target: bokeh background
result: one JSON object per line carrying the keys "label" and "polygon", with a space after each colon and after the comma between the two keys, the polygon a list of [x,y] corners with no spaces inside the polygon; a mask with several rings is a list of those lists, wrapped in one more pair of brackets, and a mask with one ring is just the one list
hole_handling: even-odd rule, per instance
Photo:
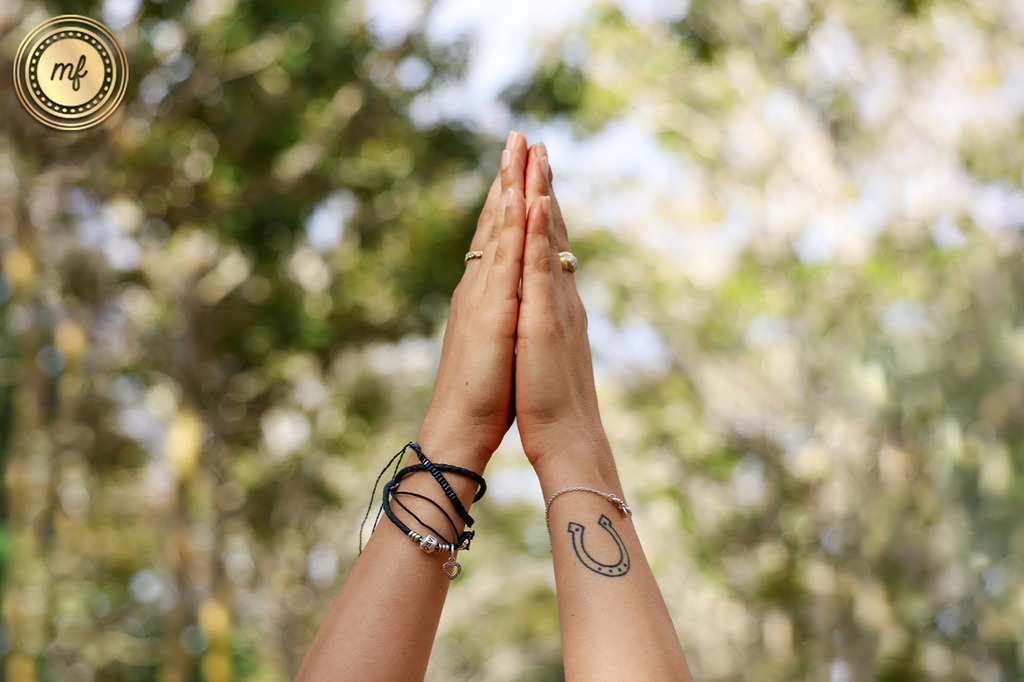
{"label": "bokeh background", "polygon": [[[0,251],[0,555],[2,681],[290,681],[358,550],[358,532],[378,470],[415,434],[428,402],[451,292],[509,129],[545,143],[581,270],[576,276],[588,311],[603,416],[642,538],[697,680],[1004,681],[1024,679],[1024,270],[1020,232],[1024,219],[1024,3],[1020,0],[644,0],[493,3],[468,0],[198,0],[71,2],[0,0]],[[427,679],[502,682],[563,680],[542,496],[513,429],[488,469],[489,495],[474,508],[479,535],[450,594]],[[116,31],[130,58],[130,90],[117,114],[95,130],[63,134],[41,127],[20,108],[9,73],[20,38],[50,15],[89,14]]]}

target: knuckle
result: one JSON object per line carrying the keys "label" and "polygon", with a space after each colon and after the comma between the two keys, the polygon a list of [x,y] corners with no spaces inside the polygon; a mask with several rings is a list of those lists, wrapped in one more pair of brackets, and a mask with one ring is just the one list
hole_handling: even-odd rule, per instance
{"label": "knuckle", "polygon": [[515,260],[512,248],[503,242],[499,240],[498,246],[495,250],[494,263],[507,263]]}
{"label": "knuckle", "polygon": [[588,319],[586,311],[582,305],[577,303],[570,308],[573,312],[574,318],[578,326],[584,331],[586,331],[588,327]]}
{"label": "knuckle", "polygon": [[585,317],[582,309],[574,302],[570,302],[567,308],[570,321],[575,322],[583,321]]}
{"label": "knuckle", "polygon": [[485,206],[481,212],[477,222],[477,228],[478,230],[492,222],[494,217],[494,209],[489,206]]}
{"label": "knuckle", "polygon": [[552,328],[551,333],[554,338],[559,339],[563,339],[567,337],[568,333],[568,325],[566,320],[561,316],[554,316],[552,320]]}
{"label": "knuckle", "polygon": [[541,339],[545,341],[557,341],[566,337],[568,329],[568,325],[564,314],[556,303],[552,301],[546,305],[544,305],[536,312],[541,313],[535,319],[535,323],[534,330]]}

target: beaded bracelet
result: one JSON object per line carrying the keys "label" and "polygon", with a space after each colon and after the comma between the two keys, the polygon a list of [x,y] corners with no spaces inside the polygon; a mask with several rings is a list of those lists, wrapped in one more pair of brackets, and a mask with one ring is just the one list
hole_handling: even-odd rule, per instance
{"label": "beaded bracelet", "polygon": [[[465,508],[444,477],[440,472],[441,466],[436,465],[425,456],[416,442],[411,442],[409,445],[416,453],[423,467],[430,472],[441,487],[466,525],[472,526],[474,521]],[[462,474],[475,480],[480,487],[475,502],[482,497],[486,489],[486,485],[482,477],[470,470],[450,465],[443,465],[445,471]]]}

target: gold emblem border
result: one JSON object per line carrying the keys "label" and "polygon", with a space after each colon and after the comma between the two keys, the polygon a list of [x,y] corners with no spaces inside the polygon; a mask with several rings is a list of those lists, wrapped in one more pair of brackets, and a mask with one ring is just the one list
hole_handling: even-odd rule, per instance
{"label": "gold emblem border", "polygon": [[[66,131],[79,131],[98,125],[113,113],[122,100],[127,89],[128,77],[128,63],[124,49],[110,30],[98,21],[81,15],[60,15],[41,23],[26,35],[19,46],[14,63],[14,81],[16,93],[27,112],[38,121],[51,128]],[[28,61],[36,51],[37,45],[57,30],[77,30],[91,33],[104,44],[104,48],[111,58],[112,77],[110,94],[90,112],[83,116],[79,113],[62,115],[40,105],[31,90],[30,65]]]}

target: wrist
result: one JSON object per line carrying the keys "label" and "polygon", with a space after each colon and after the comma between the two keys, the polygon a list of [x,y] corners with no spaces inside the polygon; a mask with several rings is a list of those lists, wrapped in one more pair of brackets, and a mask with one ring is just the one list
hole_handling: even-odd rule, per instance
{"label": "wrist", "polygon": [[535,460],[534,466],[546,500],[555,492],[567,487],[590,487],[621,496],[622,490],[611,449],[605,438],[602,442],[588,443],[581,441],[547,453]]}
{"label": "wrist", "polygon": [[[430,471],[421,470],[412,472],[402,478],[397,490],[425,497],[439,505],[441,509],[423,500],[406,498],[402,500],[409,511],[396,504],[392,509],[397,516],[409,527],[425,536],[430,532],[445,543],[457,543],[459,534],[464,530],[464,522],[458,510],[458,503],[468,512],[480,488],[478,482],[468,475],[448,470],[442,470],[441,475],[458,501],[448,500],[443,487]],[[453,438],[446,438],[445,434],[422,429],[415,441],[426,459],[436,465],[451,465],[481,475],[487,462],[472,444]],[[422,463],[414,449],[410,448],[402,467]],[[421,524],[433,527],[426,529],[422,528]],[[411,517],[410,510],[417,515]]]}
{"label": "wrist", "polygon": [[[425,456],[435,463],[451,464],[472,470],[478,474],[482,474],[493,452],[488,446],[467,435],[472,431],[459,425],[450,423],[444,425],[427,417],[419,431],[416,440]],[[417,463],[419,460],[414,452],[410,452],[409,463]]]}

